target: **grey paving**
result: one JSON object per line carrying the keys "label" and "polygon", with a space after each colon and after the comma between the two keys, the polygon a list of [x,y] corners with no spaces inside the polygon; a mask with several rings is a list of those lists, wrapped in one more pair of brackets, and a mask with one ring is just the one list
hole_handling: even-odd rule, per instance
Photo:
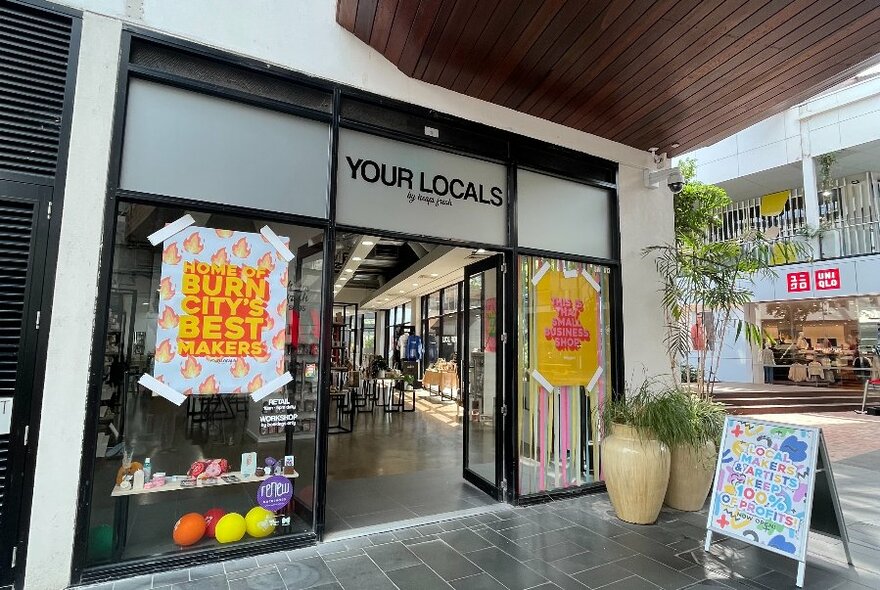
{"label": "grey paving", "polygon": [[[796,562],[717,535],[708,553],[703,550],[705,513],[684,513],[664,509],[656,525],[638,526],[617,521],[605,493],[529,507],[505,509],[329,542],[318,546],[116,581],[112,590],[158,589],[183,590],[385,590],[778,590],[795,589]],[[880,476],[862,467],[863,460],[835,465],[835,473],[850,493],[841,495],[853,539],[854,567],[846,566],[840,541],[811,534],[805,589],[838,590],[880,590],[880,548],[877,535],[880,512],[870,503],[880,485]],[[108,583],[92,589],[111,590]]]}

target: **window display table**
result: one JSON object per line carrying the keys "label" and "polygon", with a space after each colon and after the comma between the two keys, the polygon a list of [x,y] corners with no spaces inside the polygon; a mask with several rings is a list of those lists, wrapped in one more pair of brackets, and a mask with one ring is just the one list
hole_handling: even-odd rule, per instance
{"label": "window display table", "polygon": [[[229,482],[221,480],[214,484],[190,486],[184,487],[180,485],[180,481],[168,481],[165,485],[160,487],[125,490],[120,489],[118,485],[114,486],[110,496],[116,497],[114,513],[114,544],[113,551],[115,558],[119,558],[125,545],[128,533],[128,522],[129,504],[133,496],[140,496],[146,494],[187,490],[205,490],[234,485],[260,482],[272,476],[265,475],[243,478],[240,471],[236,472],[228,472],[224,475],[237,477],[239,481]],[[298,472],[294,471],[295,473],[283,476],[294,480],[299,477]],[[291,507],[296,500],[291,500]]]}
{"label": "window display table", "polygon": [[448,389],[449,393],[448,399],[457,399],[458,395],[458,374],[454,371],[443,371],[435,369],[427,369],[424,374],[422,381],[423,387],[433,394],[432,385],[437,387],[437,393],[443,399],[447,399],[446,392]]}
{"label": "window display table", "polygon": [[[117,485],[112,489],[111,496],[116,497],[138,495],[162,492],[197,489],[208,489],[226,486],[260,482],[271,476],[255,476],[246,478],[242,477],[241,472],[226,472],[225,476],[234,476],[238,478],[238,481],[231,482],[218,478],[217,483],[209,484],[206,485],[201,482],[194,486],[181,486],[182,479],[177,481],[168,481],[164,486],[149,488],[123,490]],[[283,476],[294,480],[300,476],[295,470],[293,474]]]}

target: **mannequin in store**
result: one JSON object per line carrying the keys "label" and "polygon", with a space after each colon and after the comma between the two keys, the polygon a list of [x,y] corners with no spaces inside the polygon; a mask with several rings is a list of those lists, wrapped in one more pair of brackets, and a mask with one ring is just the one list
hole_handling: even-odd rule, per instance
{"label": "mannequin in store", "polygon": [[769,384],[773,382],[773,376],[775,361],[774,353],[769,341],[766,341],[762,352],[762,362],[764,370],[764,383]]}
{"label": "mannequin in store", "polygon": [[392,369],[400,369],[401,357],[401,348],[400,341],[403,336],[403,332],[402,328],[396,328],[395,335],[392,344],[393,348],[392,355]]}
{"label": "mannequin in store", "polygon": [[420,336],[416,335],[414,327],[411,327],[407,338],[407,342],[404,351],[404,358],[409,361],[418,361],[422,359],[423,349],[422,340]]}
{"label": "mannequin in store", "polygon": [[805,337],[803,331],[798,333],[798,337],[796,341],[796,348],[801,350],[805,350],[809,348],[809,343]]}
{"label": "mannequin in store", "polygon": [[[400,333],[397,340],[397,344],[399,351],[401,361],[410,360],[407,356],[407,346],[410,333],[402,329]],[[410,332],[414,331],[414,328],[410,327]]]}

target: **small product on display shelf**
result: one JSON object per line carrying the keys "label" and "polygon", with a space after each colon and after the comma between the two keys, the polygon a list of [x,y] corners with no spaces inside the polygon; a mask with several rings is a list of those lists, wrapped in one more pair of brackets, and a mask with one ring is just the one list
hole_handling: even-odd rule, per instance
{"label": "small product on display shelf", "polygon": [[257,463],[257,452],[248,452],[246,453],[242,453],[241,466],[241,473],[243,478],[253,477],[256,473]]}

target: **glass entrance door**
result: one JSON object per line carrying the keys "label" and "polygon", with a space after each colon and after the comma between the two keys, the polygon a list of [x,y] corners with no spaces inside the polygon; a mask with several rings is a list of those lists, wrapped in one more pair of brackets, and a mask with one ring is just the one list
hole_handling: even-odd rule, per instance
{"label": "glass entrance door", "polygon": [[464,449],[463,477],[498,500],[501,496],[499,492],[502,475],[502,450],[503,358],[501,342],[501,327],[503,323],[501,256],[497,255],[464,268],[463,312],[464,330],[461,362],[464,411]]}

